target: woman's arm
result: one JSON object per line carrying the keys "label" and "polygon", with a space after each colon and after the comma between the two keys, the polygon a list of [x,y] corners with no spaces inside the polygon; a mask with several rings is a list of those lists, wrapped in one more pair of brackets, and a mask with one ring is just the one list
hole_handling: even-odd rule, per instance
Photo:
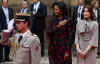
{"label": "woman's arm", "polygon": [[78,53],[81,53],[82,52],[79,46],[79,44],[76,44],[76,51],[77,49]]}
{"label": "woman's arm", "polygon": [[77,22],[76,29],[75,37],[75,41],[74,44],[75,42],[77,52],[81,52],[79,45],[79,40],[78,29],[78,24]]}
{"label": "woman's arm", "polygon": [[91,45],[89,45],[83,53],[85,55],[87,55],[89,51],[96,48],[97,47],[95,47]]}
{"label": "woman's arm", "polygon": [[67,22],[66,18],[65,20],[59,22],[58,25],[55,25],[59,28],[67,23]]}

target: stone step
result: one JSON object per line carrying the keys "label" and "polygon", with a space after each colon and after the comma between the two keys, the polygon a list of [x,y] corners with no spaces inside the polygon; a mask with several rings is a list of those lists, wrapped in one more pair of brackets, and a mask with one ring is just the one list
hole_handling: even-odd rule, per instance
{"label": "stone step", "polygon": [[[41,59],[40,64],[49,64],[49,61],[47,56],[46,56],[42,58]],[[17,64],[14,62],[2,62],[4,63],[0,63],[1,64]],[[72,64],[76,64],[76,57],[73,57],[72,60],[73,60]],[[97,58],[96,64],[100,64],[100,58]]]}

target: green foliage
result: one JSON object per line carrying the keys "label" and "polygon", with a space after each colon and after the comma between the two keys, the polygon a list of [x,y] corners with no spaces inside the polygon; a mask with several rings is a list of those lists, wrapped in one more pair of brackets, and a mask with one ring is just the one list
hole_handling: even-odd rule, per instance
{"label": "green foliage", "polygon": [[[90,5],[93,0],[85,0],[85,5]],[[98,0],[99,2],[99,8],[100,6],[100,0]]]}
{"label": "green foliage", "polygon": [[93,0],[85,0],[85,5],[91,5],[91,1]]}

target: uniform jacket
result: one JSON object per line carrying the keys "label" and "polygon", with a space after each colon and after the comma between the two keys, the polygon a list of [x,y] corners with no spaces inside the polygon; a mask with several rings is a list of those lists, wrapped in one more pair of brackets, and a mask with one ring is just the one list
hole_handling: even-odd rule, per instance
{"label": "uniform jacket", "polygon": [[39,37],[38,39],[37,35],[33,34],[33,36],[29,30],[22,39],[19,44],[19,47],[16,54],[16,64],[40,64],[40,59],[41,55],[40,50],[41,52]]}

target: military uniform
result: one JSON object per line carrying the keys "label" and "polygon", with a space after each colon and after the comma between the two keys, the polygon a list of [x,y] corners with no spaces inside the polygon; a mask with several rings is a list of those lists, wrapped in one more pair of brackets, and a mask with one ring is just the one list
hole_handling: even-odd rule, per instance
{"label": "military uniform", "polygon": [[[16,64],[40,64],[41,51],[40,42],[40,41],[37,35],[31,33],[29,29],[28,29],[23,33],[22,32],[22,37],[20,38],[19,36],[18,42],[19,46],[18,47],[20,48],[17,49],[16,56]],[[20,15],[16,17],[15,21],[19,22],[19,21],[23,22],[27,22],[29,20],[28,16],[27,16]],[[19,25],[18,23],[17,26]],[[28,28],[28,25],[27,27]]]}
{"label": "military uniform", "polygon": [[20,46],[17,51],[16,56],[16,64],[39,64],[40,62],[40,56],[41,58],[40,50],[41,52],[40,46],[40,42],[38,37],[36,36],[38,35],[33,34],[33,36],[29,30],[28,32],[25,33],[27,34],[25,34],[20,42],[19,46]]}

